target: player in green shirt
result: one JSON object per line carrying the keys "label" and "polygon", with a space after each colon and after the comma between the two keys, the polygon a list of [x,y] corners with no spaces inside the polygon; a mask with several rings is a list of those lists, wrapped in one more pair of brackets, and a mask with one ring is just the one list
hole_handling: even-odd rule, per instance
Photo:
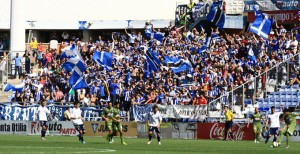
{"label": "player in green shirt", "polygon": [[112,119],[113,119],[112,126],[114,132],[119,132],[120,134],[121,144],[126,145],[128,144],[125,142],[124,141],[122,128],[121,119],[119,107],[119,103],[117,101],[116,104],[114,108],[114,112],[113,116],[114,115]]}
{"label": "player in green shirt", "polygon": [[250,121],[252,120],[253,122],[253,129],[255,137],[254,143],[259,143],[260,139],[260,135],[262,131],[261,122],[261,120],[265,121],[263,122],[266,123],[265,119],[263,118],[261,113],[259,112],[257,106],[255,109],[255,113],[250,117],[248,123],[247,128],[249,128]]}
{"label": "player in green shirt", "polygon": [[111,119],[113,119],[114,109],[112,106],[112,102],[109,102],[108,105],[108,107],[104,109],[103,114],[102,112],[102,117],[105,121],[105,125],[107,132],[108,130],[108,135],[106,136],[106,140],[110,143],[114,142],[113,141],[112,139],[113,135],[113,131],[112,124],[113,120]]}
{"label": "player in green shirt", "polygon": [[283,136],[286,136],[286,148],[289,148],[290,137],[292,136],[294,131],[296,127],[296,116],[300,116],[300,115],[297,115],[293,113],[290,113],[288,109],[284,109],[284,113],[283,117],[285,124],[285,125],[281,130],[280,128],[279,135],[280,133],[279,140],[279,144],[280,146]]}

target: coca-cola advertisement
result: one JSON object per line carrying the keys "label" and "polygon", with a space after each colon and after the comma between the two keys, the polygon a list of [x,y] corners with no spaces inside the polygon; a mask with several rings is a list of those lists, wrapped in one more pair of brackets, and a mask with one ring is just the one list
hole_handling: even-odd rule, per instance
{"label": "coca-cola advertisement", "polygon": [[[197,128],[197,139],[207,139],[218,140],[222,140],[224,139],[225,125],[224,123],[198,123]],[[232,127],[233,137],[234,135],[234,140],[254,140],[254,134],[252,124],[247,129],[247,124],[245,123],[234,123]]]}

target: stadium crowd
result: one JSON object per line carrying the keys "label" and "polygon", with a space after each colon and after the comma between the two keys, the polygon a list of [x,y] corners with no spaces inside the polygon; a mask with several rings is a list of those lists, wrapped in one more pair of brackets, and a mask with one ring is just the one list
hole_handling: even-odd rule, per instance
{"label": "stadium crowd", "polygon": [[[23,55],[23,59],[29,56],[35,56],[41,69],[36,75],[31,74],[33,69],[26,69],[26,72],[20,77],[25,85],[21,93],[16,92],[12,101],[18,102],[24,105],[38,102],[42,99],[46,99],[50,103],[54,102],[64,104],[77,100],[81,102],[83,106],[94,106],[103,107],[109,99],[114,103],[119,101],[125,110],[129,110],[130,106],[134,104],[140,105],[145,104],[199,105],[205,105],[214,99],[226,94],[226,92],[254,78],[256,76],[267,70],[277,63],[291,57],[299,52],[299,27],[295,27],[288,31],[282,25],[273,29],[269,42],[251,33],[246,32],[239,34],[229,34],[222,32],[222,35],[218,28],[212,28],[211,34],[207,34],[204,29],[198,30],[194,28],[191,32],[184,31],[184,27],[175,27],[171,22],[164,36],[163,41],[159,41],[152,38],[148,38],[139,31],[137,35],[133,29],[129,34],[126,29],[123,34],[114,32],[108,37],[104,38],[100,35],[94,42],[91,38],[88,42],[80,41],[76,41],[76,46],[88,68],[84,75],[89,87],[75,91],[72,90],[68,82],[71,74],[65,73],[61,66],[67,59],[61,57],[64,47],[71,43],[75,43],[75,40],[67,38],[62,43],[62,51],[37,51],[33,50]],[[164,64],[164,57],[166,56],[183,59],[188,61],[192,66],[190,69],[175,73]],[[105,51],[113,53],[113,59],[112,70],[107,70],[92,60],[93,52],[96,51]],[[156,72],[147,73],[145,69],[145,50],[150,49],[157,55],[161,62],[161,68]],[[254,93],[254,82],[250,82],[246,88],[246,93],[249,98],[253,97]],[[208,49],[202,51],[201,48],[206,42],[208,35],[211,35],[212,40]],[[297,73],[299,59],[291,59],[295,62],[290,69]],[[224,97],[223,104],[229,103],[230,98]],[[265,83],[267,78],[262,78],[260,82]],[[292,78],[300,75],[298,74],[291,74]],[[146,24],[146,30],[149,25],[153,26],[150,22]],[[161,33],[160,29],[156,29],[156,33]],[[31,46],[35,45],[40,46],[32,41]],[[251,49],[254,54],[249,54]],[[287,72],[282,69],[282,73]],[[242,103],[238,101],[235,103]]]}
{"label": "stadium crowd", "polygon": [[[232,100],[231,95],[225,95],[231,90],[248,81],[245,88],[240,90],[240,94],[246,93],[247,98],[254,99],[253,95],[259,95],[265,90],[267,78],[275,78],[274,73],[269,74],[269,76],[264,75],[255,83],[253,79],[277,64],[299,53],[300,27],[296,25],[289,29],[285,29],[284,25],[274,25],[268,41],[250,32],[244,32],[237,34],[227,32],[217,28],[205,29],[201,27],[189,30],[187,24],[198,16],[191,15],[189,20],[184,14],[184,18],[177,17],[176,24],[171,23],[164,29],[156,29],[150,21],[145,23],[145,32],[131,29],[99,36],[94,41],[92,37],[85,41],[75,34],[70,35],[65,31],[60,38],[56,35],[52,39],[61,40],[61,50],[47,50],[45,53],[34,38],[30,44],[31,49],[22,56],[25,60],[26,73],[19,75],[25,85],[22,92],[15,92],[12,102],[17,102],[24,105],[35,103],[45,98],[49,103],[67,104],[78,100],[84,106],[95,106],[100,108],[105,107],[107,101],[120,102],[122,108],[127,112],[132,105],[155,104],[178,105],[204,105],[221,96],[221,101],[223,105],[227,104]],[[71,73],[66,73],[61,66],[68,59],[61,56],[65,48],[71,44],[76,44],[77,49],[88,68],[84,74],[88,87],[74,91],[69,84]],[[290,70],[286,71],[284,67],[278,70],[280,83],[292,84],[300,82],[298,67],[299,63],[299,56],[290,60]],[[113,52],[112,70],[109,70],[93,61],[92,57],[95,51]],[[146,65],[146,54],[148,50],[159,59],[160,65],[157,72],[149,72]],[[186,69],[174,72],[165,61],[165,57],[179,59],[189,65]],[[41,69],[37,74],[33,74],[30,56],[36,57],[36,63]],[[192,14],[198,5],[198,4],[188,4],[188,14]],[[162,36],[159,40],[152,35],[147,35],[147,31],[151,31],[155,34]],[[235,104],[242,104],[241,98],[237,93],[235,100]],[[292,80],[286,79],[288,71]],[[199,6],[207,6],[200,0]],[[207,10],[195,10],[205,14]]]}

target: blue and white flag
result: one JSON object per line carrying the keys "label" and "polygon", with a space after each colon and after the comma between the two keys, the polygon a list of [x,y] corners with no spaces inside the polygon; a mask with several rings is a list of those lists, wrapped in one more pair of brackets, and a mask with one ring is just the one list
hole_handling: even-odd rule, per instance
{"label": "blue and white flag", "polygon": [[11,84],[7,84],[4,89],[5,92],[7,92],[13,89],[14,88]]}
{"label": "blue and white flag", "polygon": [[159,40],[157,41],[163,42],[163,40],[165,33],[157,32],[156,31],[153,35],[154,39]]}
{"label": "blue and white flag", "polygon": [[14,86],[8,83],[5,87],[4,90],[6,92],[11,91],[9,90],[16,91],[17,91],[21,93],[25,85],[26,84],[22,83],[18,85],[16,85]]}
{"label": "blue and white flag", "polygon": [[150,73],[150,72],[155,71],[153,72],[157,72],[158,69],[159,71],[159,64],[156,63],[153,59],[154,58],[152,58],[147,55],[146,54],[146,59],[145,68],[146,66],[145,70]]}
{"label": "blue and white flag", "polygon": [[92,55],[92,59],[98,63],[100,65],[104,67],[109,70],[113,69],[112,68],[112,66],[113,54],[110,52],[105,52],[95,51],[93,57]]}
{"label": "blue and white flag", "polygon": [[189,70],[193,67],[188,63],[184,62],[178,67],[172,67],[172,71],[175,73],[179,73],[187,70]]}
{"label": "blue and white flag", "polygon": [[174,64],[175,62],[175,64],[180,62],[181,60],[179,58],[175,58],[167,56],[164,56],[164,63],[167,64]]}
{"label": "blue and white flag", "polygon": [[215,7],[213,7],[210,12],[209,12],[207,16],[207,20],[208,20],[221,29],[223,29],[225,22],[225,12],[224,14],[223,10],[219,9],[221,8],[217,6]]}
{"label": "blue and white flag", "polygon": [[83,76],[81,76],[77,81],[72,88],[73,89],[75,90],[83,88],[88,87],[87,83],[85,81]]}
{"label": "blue and white flag", "polygon": [[160,66],[160,61],[158,57],[158,54],[154,52],[153,52],[152,48],[148,48],[148,51],[147,49],[145,55],[146,53],[146,57],[150,58],[148,59],[154,62],[153,63],[158,67]]}
{"label": "blue and white flag", "polygon": [[252,47],[253,46],[249,47],[248,54],[248,58],[254,61],[256,61],[256,55],[255,57]]}
{"label": "blue and white flag", "polygon": [[270,33],[272,27],[273,21],[273,20],[268,18],[268,16],[264,14],[259,11],[258,10],[255,6],[253,6],[254,12],[255,10],[256,17],[255,21],[252,23],[249,29],[249,30],[267,40]]}
{"label": "blue and white flag", "polygon": [[176,58],[171,57],[167,56],[164,56],[164,65],[165,63],[164,68],[170,68],[172,69],[174,73],[178,73],[186,70],[190,70],[192,67],[192,65],[189,60],[187,60]]}
{"label": "blue and white flag", "polygon": [[87,69],[84,63],[80,59],[76,58],[72,58],[70,59],[62,65],[62,67],[66,72],[70,72],[74,70],[77,70],[77,72],[83,72]]}
{"label": "blue and white flag", "polygon": [[204,52],[207,48],[207,45],[205,45],[201,46],[198,50],[199,55],[200,54]]}
{"label": "blue and white flag", "polygon": [[63,58],[74,58],[78,55],[74,52],[75,46],[76,45],[73,45],[65,47],[62,51],[63,51],[60,58],[62,59]]}
{"label": "blue and white flag", "polygon": [[83,60],[80,53],[78,51],[77,46],[76,48],[75,44],[73,44],[71,45],[66,47],[61,51],[63,51],[61,57],[62,58],[78,58],[83,61]]}
{"label": "blue and white flag", "polygon": [[78,21],[79,26],[78,24],[79,28],[80,29],[87,29],[86,26],[87,28],[86,24],[87,26],[87,21]]}
{"label": "blue and white flag", "polygon": [[72,85],[76,84],[76,83],[80,78],[83,74],[84,73],[78,72],[75,70],[74,70],[69,80],[69,84]]}

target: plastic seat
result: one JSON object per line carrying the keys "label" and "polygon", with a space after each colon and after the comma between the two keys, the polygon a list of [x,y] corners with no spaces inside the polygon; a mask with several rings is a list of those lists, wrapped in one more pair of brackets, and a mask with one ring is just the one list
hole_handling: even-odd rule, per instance
{"label": "plastic seat", "polygon": [[269,112],[270,108],[270,106],[268,105],[264,105],[263,107],[263,111],[268,112]]}
{"label": "plastic seat", "polygon": [[299,99],[297,98],[299,97],[298,94],[299,96],[298,92],[292,92],[292,96],[290,97],[295,98]]}
{"label": "plastic seat", "polygon": [[266,98],[265,97],[264,102],[269,102],[270,100],[271,99],[275,99],[273,98]]}
{"label": "plastic seat", "polygon": [[245,98],[244,103],[248,105],[252,104],[252,100],[250,99],[246,99]]}
{"label": "plastic seat", "polygon": [[287,98],[283,98],[282,100],[281,98],[281,104],[285,104],[286,103],[288,99]]}
{"label": "plastic seat", "polygon": [[259,111],[264,111],[264,106],[262,105],[261,104],[258,108]]}
{"label": "plastic seat", "polygon": [[286,102],[292,102],[294,100],[291,98],[287,98]]}
{"label": "plastic seat", "polygon": [[263,104],[264,103],[264,99],[263,98],[259,98],[257,102],[259,103],[257,104]]}
{"label": "plastic seat", "polygon": [[283,92],[287,90],[285,89],[289,86],[283,85],[282,85],[279,90],[279,92]]}
{"label": "plastic seat", "polygon": [[281,96],[282,95],[278,92],[275,92],[274,97],[275,98],[280,98]]}
{"label": "plastic seat", "polygon": [[287,92],[280,92],[280,98],[286,98]]}
{"label": "plastic seat", "polygon": [[291,90],[295,92],[296,91],[298,91],[299,85],[293,85],[291,88]]}
{"label": "plastic seat", "polygon": [[282,103],[282,99],[281,98],[277,98],[274,102],[274,106],[278,106]]}
{"label": "plastic seat", "polygon": [[293,96],[293,91],[292,93],[291,91],[287,93],[286,98],[292,98]]}
{"label": "plastic seat", "polygon": [[292,101],[295,102],[299,102],[299,99],[297,98],[292,98]]}

